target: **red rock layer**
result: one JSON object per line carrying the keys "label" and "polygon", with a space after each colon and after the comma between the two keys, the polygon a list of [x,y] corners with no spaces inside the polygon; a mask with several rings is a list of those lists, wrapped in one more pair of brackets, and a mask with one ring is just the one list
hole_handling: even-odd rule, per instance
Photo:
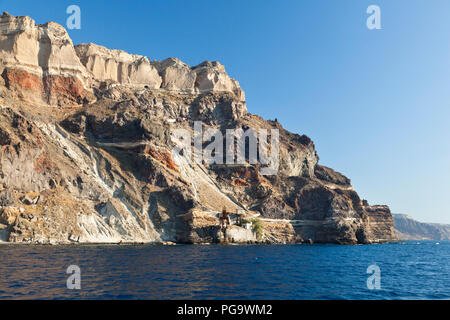
{"label": "red rock layer", "polygon": [[86,95],[86,92],[82,83],[78,78],[72,77],[67,77],[52,75],[41,77],[20,69],[6,68],[2,74],[6,87],[11,90],[15,90],[23,96],[31,96],[35,99],[42,100],[47,103],[62,105],[66,103],[74,103],[78,104],[82,103],[83,99]]}

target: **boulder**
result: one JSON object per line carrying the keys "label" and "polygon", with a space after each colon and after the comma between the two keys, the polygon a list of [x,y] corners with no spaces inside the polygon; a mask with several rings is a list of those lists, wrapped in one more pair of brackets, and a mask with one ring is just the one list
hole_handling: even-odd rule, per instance
{"label": "boulder", "polygon": [[34,197],[28,196],[30,195],[26,195],[22,197],[21,196],[20,200],[23,204],[28,205],[36,205],[39,200],[39,196]]}
{"label": "boulder", "polygon": [[0,207],[5,207],[9,206],[14,205],[15,201],[14,191],[6,189],[7,190],[4,190],[0,191]]}
{"label": "boulder", "polygon": [[17,208],[13,207],[5,207],[7,208],[0,209],[0,222],[1,224],[10,225],[14,224],[17,219],[20,215],[20,211]]}

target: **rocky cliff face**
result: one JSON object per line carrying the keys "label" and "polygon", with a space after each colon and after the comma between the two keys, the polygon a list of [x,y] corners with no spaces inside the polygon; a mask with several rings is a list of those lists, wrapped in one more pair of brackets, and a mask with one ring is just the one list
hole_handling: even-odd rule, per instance
{"label": "rocky cliff face", "polygon": [[0,69],[5,84],[8,89],[13,89],[19,99],[27,99],[31,102],[57,104],[64,105],[81,103],[86,94],[85,89],[88,76],[75,51],[72,42],[64,28],[58,24],[51,22],[38,26],[30,17],[15,17],[5,14],[0,19],[0,54],[2,63]]}
{"label": "rocky cliff face", "polygon": [[160,89],[162,80],[156,68],[152,65],[147,57],[136,55],[132,55],[120,50],[110,50],[104,47],[90,43],[91,44],[81,44],[75,47],[76,52],[81,61],[88,71],[92,73],[94,79],[100,81],[111,81],[123,85],[128,85],[136,87],[147,87],[153,89]]}
{"label": "rocky cliff face", "polygon": [[[36,243],[97,242],[108,243],[131,242],[168,242],[191,243],[229,242],[298,243],[369,243],[395,240],[392,217],[387,206],[370,206],[359,198],[348,178],[318,163],[319,159],[311,139],[287,131],[276,121],[268,121],[247,112],[244,94],[237,81],[228,76],[223,66],[217,62],[205,62],[193,68],[174,58],[158,61],[92,44],[82,44],[75,47],[62,26],[52,23],[37,26],[30,17],[15,17],[5,14],[0,17],[0,180],[0,241]],[[194,136],[195,123],[200,123],[204,133],[214,128],[225,135],[229,129],[279,130],[278,171],[272,175],[261,175],[261,164],[251,162],[247,153],[243,163],[228,165],[189,161],[174,152],[173,131],[182,129]],[[224,233],[219,230],[218,212],[225,206],[229,210],[243,215],[244,221],[239,225],[235,224]]]}
{"label": "rocky cliff face", "polygon": [[413,218],[407,215],[403,214],[393,214],[394,223],[396,235],[402,240],[450,240],[450,225],[430,223],[425,223],[414,220]]}

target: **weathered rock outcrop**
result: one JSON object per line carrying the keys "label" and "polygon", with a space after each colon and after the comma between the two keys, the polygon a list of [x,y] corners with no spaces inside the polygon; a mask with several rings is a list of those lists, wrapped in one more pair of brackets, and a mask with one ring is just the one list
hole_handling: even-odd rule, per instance
{"label": "weathered rock outcrop", "polygon": [[75,48],[77,54],[83,64],[93,75],[94,79],[101,81],[112,81],[120,84],[124,84],[139,87],[147,87],[153,89],[159,89],[162,82],[157,70],[150,62],[148,58],[143,56],[130,54],[120,50],[111,50],[99,45],[90,43],[77,45]]}
{"label": "weathered rock outcrop", "polygon": [[184,93],[188,93],[192,94],[197,92],[196,87],[196,80],[197,76],[195,72],[187,65],[178,59],[176,58],[169,58],[162,61],[156,61],[153,63],[157,69],[162,79],[161,88],[172,91],[178,91]]}
{"label": "weathered rock outcrop", "polygon": [[15,17],[4,13],[0,18],[0,50],[3,67],[20,69],[39,76],[46,75],[51,75],[67,77],[78,77],[81,82],[86,75],[72,44],[72,42],[65,29],[57,23],[51,22],[41,25],[36,25],[34,21],[29,17]]}
{"label": "weathered rock outcrop", "polygon": [[180,93],[196,94],[210,92],[230,92],[236,96],[238,102],[245,104],[245,96],[237,81],[229,77],[222,65],[217,62],[205,62],[193,68],[174,58],[152,62],[147,57],[128,53],[121,50],[113,50],[91,43],[74,46],[65,29],[60,25],[54,22],[38,25],[29,17],[15,17],[5,13],[0,18],[0,73],[7,88],[17,92],[19,98],[23,98],[36,103],[42,102],[60,106],[93,102],[95,98],[92,93],[102,83],[111,88],[117,84],[126,85],[135,89],[163,89]]}
{"label": "weathered rock outcrop", "polygon": [[160,89],[181,93],[194,94],[212,92],[229,92],[235,95],[238,102],[245,103],[245,95],[239,84],[236,80],[229,77],[225,70],[225,67],[218,62],[212,62],[206,61],[199,65],[192,68],[176,58],[169,58],[165,60],[152,62],[146,57],[138,55],[132,55],[120,50],[111,50],[99,45],[90,43],[88,44],[80,44],[75,47],[76,52],[82,63],[92,74],[95,81],[105,81],[139,88]]}
{"label": "weathered rock outcrop", "polygon": [[388,206],[384,205],[376,205],[372,206],[368,205],[367,201],[363,201],[363,209],[367,212],[368,220],[368,226],[369,224],[371,234],[369,235],[368,239],[374,238],[379,239],[380,242],[389,241],[396,237],[394,227],[394,223],[391,212]]}
{"label": "weathered rock outcrop", "polygon": [[[28,17],[13,17],[6,14],[0,17],[0,65],[2,77],[0,83],[0,241],[36,243],[105,242],[163,242],[196,243],[216,242],[265,243],[369,243],[395,240],[391,214],[387,206],[370,206],[359,198],[348,178],[333,170],[318,164],[319,159],[313,142],[309,137],[288,132],[276,121],[268,121],[247,112],[244,94],[237,81],[229,77],[219,62],[205,62],[193,68],[174,58],[151,62],[148,58],[91,44],[73,45],[64,28],[54,23],[37,25]],[[250,155],[246,153],[244,163],[226,164],[210,164],[206,161],[190,161],[184,156],[173,151],[176,140],[173,135],[175,130],[183,130],[193,137],[196,123],[200,122],[204,134],[203,148],[209,143],[206,132],[212,128],[225,136],[230,129],[279,130],[278,165],[274,174],[262,175],[262,164],[250,161]],[[219,227],[218,212],[224,207],[233,212],[240,212],[240,217],[232,215],[233,226],[222,232]]]}
{"label": "weathered rock outcrop", "polygon": [[216,61],[214,62],[206,61],[195,67],[193,69],[197,76],[196,81],[196,87],[199,91],[201,93],[212,91],[223,92],[233,92],[236,96],[239,101],[245,101],[245,95],[243,91],[240,87],[238,82],[234,79],[230,78],[227,74],[223,65]]}
{"label": "weathered rock outcrop", "polygon": [[52,22],[37,26],[30,17],[14,17],[5,13],[0,18],[0,72],[8,89],[17,90],[20,97],[25,97],[36,102],[43,101],[54,104],[59,101],[63,104],[74,102],[80,103],[85,96],[85,86],[88,76],[75,51],[72,42],[65,29],[59,24]]}

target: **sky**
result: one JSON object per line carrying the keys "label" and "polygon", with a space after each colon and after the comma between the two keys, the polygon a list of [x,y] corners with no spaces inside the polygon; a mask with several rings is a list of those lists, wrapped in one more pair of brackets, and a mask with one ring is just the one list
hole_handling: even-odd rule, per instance
{"label": "sky", "polygon": [[[404,213],[424,222],[450,223],[450,210],[446,202],[450,200],[450,18],[450,0],[423,1],[419,0],[303,0],[206,0],[178,1],[172,0],[128,1],[0,0],[0,10],[15,15],[29,15],[39,23],[55,21],[65,26],[69,15],[65,12],[69,5],[78,5],[81,10],[81,30],[67,30],[75,44],[91,42],[160,60],[169,57],[177,57],[189,65],[196,65],[206,60],[217,60],[224,64],[229,74],[238,80],[246,93],[248,110],[267,119],[277,119],[289,131],[310,136],[315,143],[322,164],[347,175],[362,199],[366,199],[372,204],[388,204],[394,213]],[[381,29],[369,30],[365,24],[369,16],[366,12],[369,5],[379,5],[381,12]]]}

